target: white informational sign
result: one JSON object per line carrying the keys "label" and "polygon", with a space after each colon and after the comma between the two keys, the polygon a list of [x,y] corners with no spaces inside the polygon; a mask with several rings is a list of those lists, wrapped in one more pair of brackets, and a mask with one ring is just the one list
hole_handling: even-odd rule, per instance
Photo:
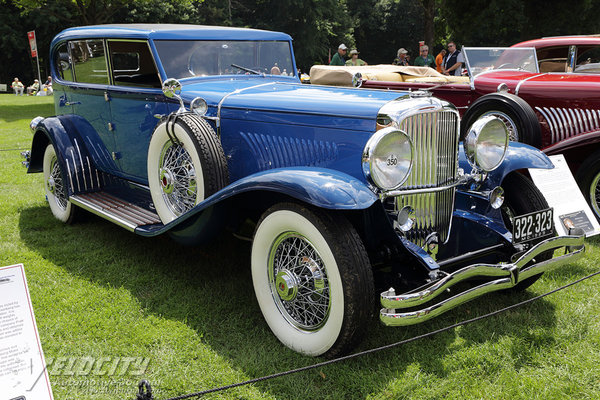
{"label": "white informational sign", "polygon": [[33,312],[23,265],[21,264],[5,267],[0,267],[0,400],[52,400],[53,397],[44,357]]}
{"label": "white informational sign", "polygon": [[544,196],[550,207],[554,208],[554,222],[558,235],[567,235],[570,227],[575,227],[583,229],[587,237],[600,234],[600,226],[579,188],[569,168],[563,155],[554,155],[549,157],[553,163],[555,167],[554,169],[529,169],[530,175],[533,181]]}

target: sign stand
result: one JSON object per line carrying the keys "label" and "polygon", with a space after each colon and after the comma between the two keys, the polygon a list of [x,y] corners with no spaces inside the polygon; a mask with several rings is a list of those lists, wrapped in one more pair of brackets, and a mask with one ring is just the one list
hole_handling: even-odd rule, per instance
{"label": "sign stand", "polygon": [[37,49],[37,44],[36,40],[35,31],[30,31],[27,33],[31,52],[32,58],[36,58],[37,66],[39,88],[38,91],[42,90],[42,83],[40,70],[39,59],[39,55]]}

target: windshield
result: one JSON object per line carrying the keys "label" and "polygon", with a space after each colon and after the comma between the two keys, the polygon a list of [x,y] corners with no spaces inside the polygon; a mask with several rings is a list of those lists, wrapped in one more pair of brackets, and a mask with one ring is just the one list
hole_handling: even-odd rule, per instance
{"label": "windshield", "polygon": [[505,69],[526,71],[534,73],[539,72],[538,67],[535,48],[468,48],[463,48],[468,71],[471,77],[474,77],[480,73],[495,70]]}
{"label": "windshield", "polygon": [[154,42],[167,77],[180,79],[184,78],[243,74],[294,75],[290,43],[286,41],[195,41],[183,40],[179,41],[167,40],[155,40]]}

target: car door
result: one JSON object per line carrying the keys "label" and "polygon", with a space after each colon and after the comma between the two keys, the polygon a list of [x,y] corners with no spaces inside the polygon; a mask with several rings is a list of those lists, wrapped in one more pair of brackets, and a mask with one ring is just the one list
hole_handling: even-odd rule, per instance
{"label": "car door", "polygon": [[107,45],[111,74],[111,83],[108,93],[115,146],[116,159],[117,167],[121,176],[147,185],[147,156],[150,139],[161,115],[168,114],[167,105],[161,87],[161,80],[147,41],[143,40],[126,40],[108,39]]}
{"label": "car door", "polygon": [[73,72],[73,82],[64,86],[66,103],[71,106],[73,114],[78,117],[72,118],[85,141],[97,167],[112,174],[117,171],[115,161],[115,142],[111,117],[111,111],[108,102],[108,90],[109,76],[104,41],[100,39],[83,39],[69,41],[69,50]]}

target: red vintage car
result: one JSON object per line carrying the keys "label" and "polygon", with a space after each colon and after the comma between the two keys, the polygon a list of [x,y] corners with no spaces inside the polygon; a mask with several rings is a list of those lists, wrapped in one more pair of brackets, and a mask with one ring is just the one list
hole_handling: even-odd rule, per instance
{"label": "red vintage car", "polygon": [[462,130],[463,136],[474,121],[483,114],[493,114],[505,121],[511,133],[511,139],[527,143],[542,149],[547,154],[564,154],[580,186],[596,215],[600,220],[600,36],[571,36],[532,40],[517,44],[509,48],[463,48],[469,79],[466,83],[444,82],[443,75],[417,78],[404,75],[394,81],[380,79],[375,75],[367,73],[366,79],[354,75],[354,81],[359,87],[401,90],[426,89],[432,91],[434,95],[455,104],[463,117]]}

